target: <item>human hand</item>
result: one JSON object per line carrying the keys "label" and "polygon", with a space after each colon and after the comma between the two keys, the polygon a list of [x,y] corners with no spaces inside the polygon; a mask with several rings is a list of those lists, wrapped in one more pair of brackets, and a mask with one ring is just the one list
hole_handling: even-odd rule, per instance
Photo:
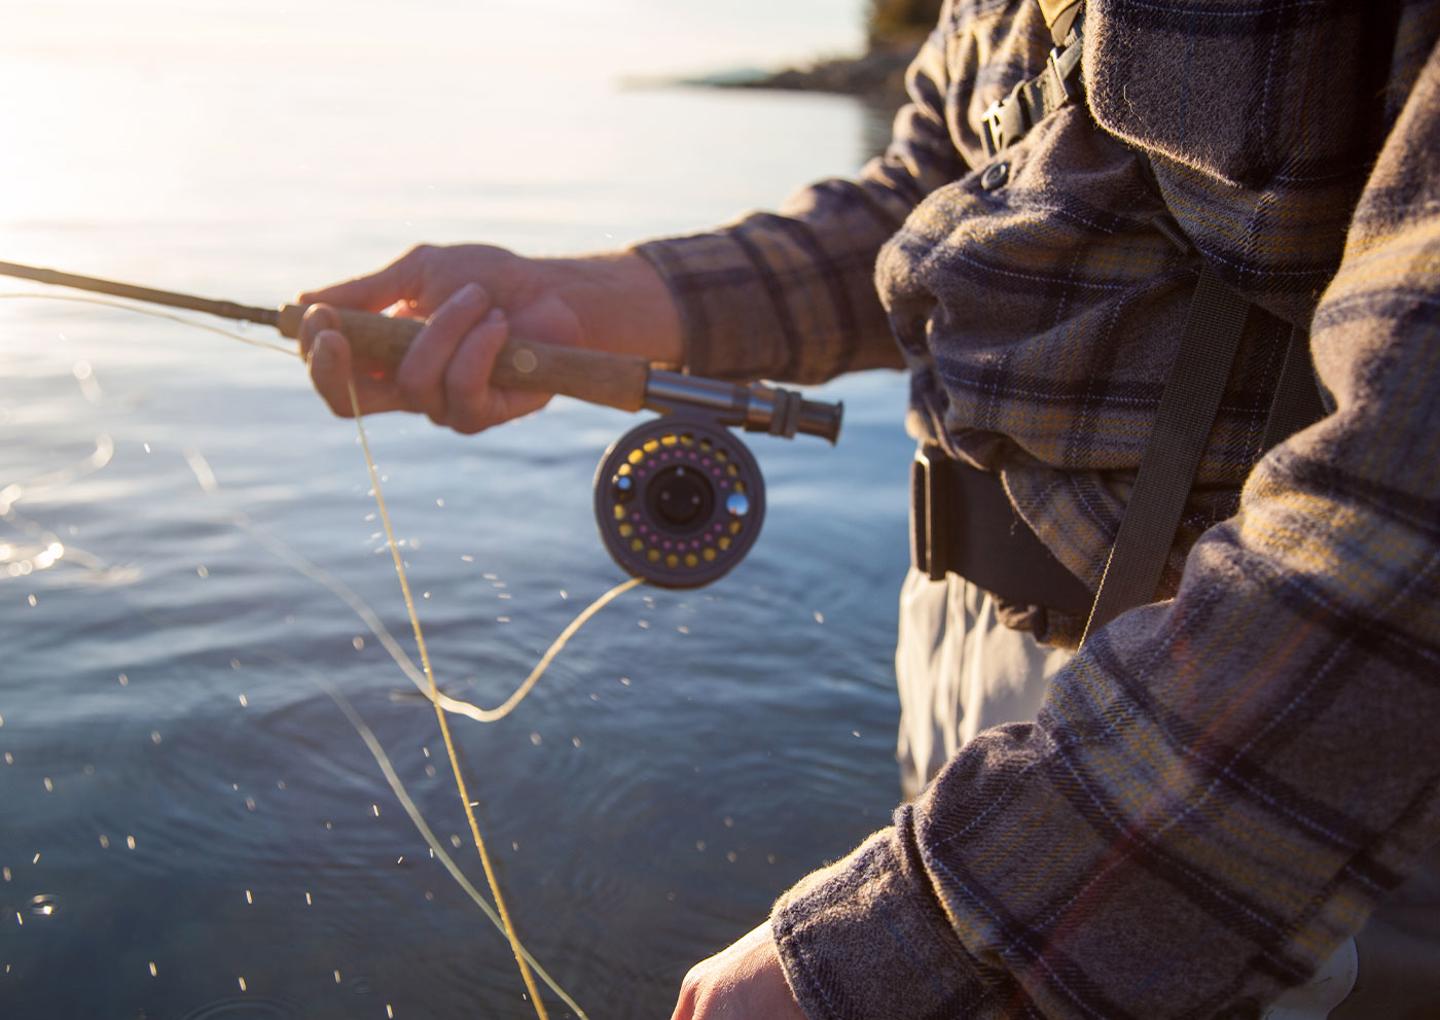
{"label": "human hand", "polygon": [[[338,416],[351,416],[349,382],[355,385],[361,414],[404,409],[427,414],[434,422],[469,434],[541,408],[551,395],[490,386],[494,358],[512,333],[531,340],[642,356],[653,362],[677,363],[681,360],[680,320],[664,283],[644,259],[632,253],[569,259],[529,259],[489,245],[419,246],[376,273],[300,295],[296,302],[310,305],[299,338],[316,389]],[[356,365],[330,305],[428,320],[399,365],[389,372]]]}
{"label": "human hand", "polygon": [[695,965],[684,978],[671,1020],[806,1020],[791,992],[767,921],[760,925],[725,950]]}

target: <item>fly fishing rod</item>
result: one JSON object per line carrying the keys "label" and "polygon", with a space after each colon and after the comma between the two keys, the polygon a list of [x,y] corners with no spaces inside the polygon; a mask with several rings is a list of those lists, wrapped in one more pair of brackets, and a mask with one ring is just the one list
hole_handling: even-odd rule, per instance
{"label": "fly fishing rod", "polygon": [[[734,433],[735,428],[789,438],[804,434],[837,441],[844,405],[805,399],[796,392],[759,383],[744,385],[651,368],[645,359],[513,338],[499,352],[492,373],[492,384],[502,388],[556,393],[629,412],[649,409],[661,415],[627,432],[608,449],[595,474],[595,516],[606,549],[626,572],[663,587],[688,588],[705,585],[724,575],[744,557],[758,536],[765,511],[764,481],[754,457]],[[274,327],[285,337],[298,340],[307,305],[251,306],[1,261],[1,275]],[[425,322],[337,308],[342,330],[359,359],[388,369],[397,366]]]}

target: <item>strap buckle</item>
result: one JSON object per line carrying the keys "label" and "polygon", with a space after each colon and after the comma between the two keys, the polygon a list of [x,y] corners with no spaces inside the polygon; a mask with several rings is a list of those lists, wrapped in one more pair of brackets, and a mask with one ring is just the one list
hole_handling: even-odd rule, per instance
{"label": "strap buckle", "polygon": [[948,462],[943,452],[930,444],[924,444],[918,449],[911,467],[911,521],[912,563],[932,581],[945,580],[948,567],[947,550],[940,548],[945,538],[945,523],[949,510],[947,496],[949,488],[937,475],[944,470]]}
{"label": "strap buckle", "polygon": [[987,156],[992,157],[1025,135],[1032,125],[1023,100],[1022,92],[1029,82],[1021,80],[1003,100],[993,102],[982,116],[982,140],[986,149]]}
{"label": "strap buckle", "polygon": [[1047,59],[1047,71],[1051,78],[1056,95],[1053,101],[1056,108],[1077,99],[1078,89],[1072,87],[1072,80],[1080,66],[1079,55],[1080,49],[1078,42],[1063,46],[1055,46],[1050,49]]}

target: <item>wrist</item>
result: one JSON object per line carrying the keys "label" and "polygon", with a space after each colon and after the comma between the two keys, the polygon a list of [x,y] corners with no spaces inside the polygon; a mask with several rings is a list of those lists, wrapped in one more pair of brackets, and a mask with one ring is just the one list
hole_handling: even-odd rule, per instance
{"label": "wrist", "polygon": [[633,250],[576,257],[540,260],[556,275],[555,285],[584,321],[587,341],[599,350],[640,357],[656,366],[679,367],[684,363],[684,347],[679,310],[671,292],[650,262]]}

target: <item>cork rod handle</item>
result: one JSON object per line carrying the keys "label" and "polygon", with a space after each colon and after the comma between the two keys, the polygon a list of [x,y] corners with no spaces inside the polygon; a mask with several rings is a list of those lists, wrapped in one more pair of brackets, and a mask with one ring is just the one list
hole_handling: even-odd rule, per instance
{"label": "cork rod handle", "polygon": [[[626,411],[638,411],[643,407],[650,366],[642,359],[513,338],[499,351],[492,375],[493,385],[503,388],[555,393]],[[347,309],[337,309],[344,332],[358,358],[391,367],[399,363],[424,324],[421,320],[397,318]],[[298,340],[301,322],[308,306],[288,304],[280,308],[278,327],[283,335]]]}

